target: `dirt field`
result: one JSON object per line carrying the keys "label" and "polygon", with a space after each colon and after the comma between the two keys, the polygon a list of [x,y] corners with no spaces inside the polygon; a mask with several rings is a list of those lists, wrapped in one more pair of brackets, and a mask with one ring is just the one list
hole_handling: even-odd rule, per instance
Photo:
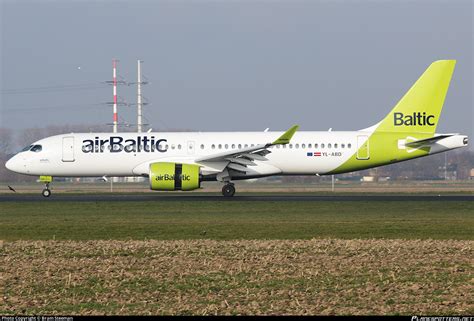
{"label": "dirt field", "polygon": [[176,241],[19,241],[4,243],[0,250],[1,259],[2,293],[0,304],[0,314],[277,314],[443,314],[474,315],[474,241],[392,240],[357,240],[313,239],[314,240],[228,241],[196,240]]}

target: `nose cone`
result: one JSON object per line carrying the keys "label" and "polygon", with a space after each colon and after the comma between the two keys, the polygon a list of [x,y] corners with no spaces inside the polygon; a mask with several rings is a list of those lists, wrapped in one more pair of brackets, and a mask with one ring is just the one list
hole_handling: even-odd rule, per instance
{"label": "nose cone", "polygon": [[8,160],[5,164],[5,167],[9,170],[18,173],[23,173],[25,172],[25,168],[22,163],[24,163],[16,156],[14,156]]}

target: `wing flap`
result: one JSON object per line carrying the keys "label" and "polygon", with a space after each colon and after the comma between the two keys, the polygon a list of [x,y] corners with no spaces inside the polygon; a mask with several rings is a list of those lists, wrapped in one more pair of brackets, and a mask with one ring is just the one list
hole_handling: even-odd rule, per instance
{"label": "wing flap", "polygon": [[235,163],[229,163],[227,166],[227,168],[242,172],[247,172],[248,170],[249,169],[245,166]]}
{"label": "wing flap", "polygon": [[232,163],[236,163],[241,165],[250,166],[255,166],[256,164],[252,161],[246,158],[239,157],[237,158],[226,158],[226,160],[230,161]]}
{"label": "wing flap", "polygon": [[245,154],[241,154],[241,156],[247,158],[251,160],[264,161],[268,160],[267,158],[257,153],[243,153]]}

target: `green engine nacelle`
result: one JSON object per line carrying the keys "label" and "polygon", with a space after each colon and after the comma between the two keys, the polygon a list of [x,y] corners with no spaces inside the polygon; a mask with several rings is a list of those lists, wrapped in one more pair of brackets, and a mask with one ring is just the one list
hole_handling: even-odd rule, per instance
{"label": "green engine nacelle", "polygon": [[184,164],[164,162],[150,163],[150,172],[149,176],[151,189],[154,190],[166,191],[179,190],[188,191],[200,188],[200,166],[192,164]]}

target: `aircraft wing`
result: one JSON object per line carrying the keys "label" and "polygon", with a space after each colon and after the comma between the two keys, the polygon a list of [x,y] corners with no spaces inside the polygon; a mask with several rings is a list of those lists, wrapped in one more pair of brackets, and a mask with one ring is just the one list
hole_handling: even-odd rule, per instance
{"label": "aircraft wing", "polygon": [[441,134],[443,135],[438,135],[430,138],[413,141],[406,143],[405,146],[414,148],[418,148],[423,146],[427,146],[437,142],[438,141],[442,139],[456,135],[457,134]]}
{"label": "aircraft wing", "polygon": [[264,161],[268,159],[264,156],[270,153],[269,147],[276,145],[281,145],[288,144],[299,127],[298,125],[294,125],[282,135],[274,141],[266,144],[261,144],[250,147],[240,149],[236,149],[224,152],[201,157],[195,159],[195,163],[220,162],[227,162],[226,168],[231,169],[242,172],[247,172],[247,166],[252,166],[256,165],[253,161]]}

